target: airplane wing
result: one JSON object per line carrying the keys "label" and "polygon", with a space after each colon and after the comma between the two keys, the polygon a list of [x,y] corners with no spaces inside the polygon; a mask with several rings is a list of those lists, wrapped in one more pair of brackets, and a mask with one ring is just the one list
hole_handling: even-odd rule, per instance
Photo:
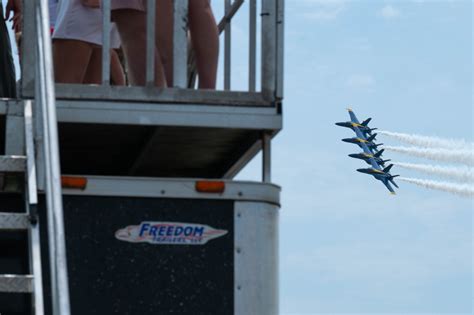
{"label": "airplane wing", "polygon": [[386,180],[382,180],[382,181],[387,188],[390,192],[392,194],[396,194],[394,190],[391,186],[389,182],[387,181],[389,180],[384,179]]}
{"label": "airplane wing", "polygon": [[348,109],[349,114],[352,122],[355,123],[360,124],[360,123],[352,110],[353,109]]}
{"label": "airplane wing", "polygon": [[[357,126],[353,126],[353,129],[356,134],[357,137],[361,139],[367,140],[366,134],[361,131]],[[358,124],[360,124],[356,116],[352,110],[350,109],[348,109],[349,114],[352,122]],[[372,153],[371,151],[370,153]]]}
{"label": "airplane wing", "polygon": [[[371,165],[374,169],[381,170],[382,170],[380,166],[375,160],[375,159],[371,157],[370,159],[369,157],[369,161]],[[364,146],[366,147],[365,143]],[[365,149],[364,150],[365,152]]]}
{"label": "airplane wing", "polygon": [[360,131],[360,129],[356,126],[354,126],[353,129],[356,134],[357,137],[361,139],[367,140],[367,138],[364,133]]}

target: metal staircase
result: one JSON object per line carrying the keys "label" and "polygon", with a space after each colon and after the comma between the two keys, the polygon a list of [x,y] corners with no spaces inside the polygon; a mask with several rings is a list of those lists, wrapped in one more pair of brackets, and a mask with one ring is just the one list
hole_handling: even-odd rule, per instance
{"label": "metal staircase", "polygon": [[0,231],[14,232],[15,231],[28,231],[30,266],[29,274],[4,274],[0,275],[0,292],[5,293],[17,294],[24,293],[32,293],[33,297],[32,303],[35,315],[44,315],[42,280],[39,223],[38,219],[37,208],[38,201],[36,176],[35,155],[33,137],[32,110],[32,105],[31,101],[26,101],[24,111],[25,156],[17,156],[13,155],[5,156],[0,156],[0,173],[5,175],[23,173],[24,181],[25,209],[26,213],[0,213]]}
{"label": "metal staircase", "polygon": [[[41,257],[40,228],[38,217],[38,191],[44,191],[46,196],[47,223],[49,255],[49,262],[51,278],[51,295],[53,314],[70,315],[64,224],[62,209],[62,201],[57,124],[53,74],[52,69],[52,54],[49,22],[48,3],[44,0],[24,3],[32,6],[36,31],[35,72],[35,87],[34,98],[18,102],[22,106],[23,122],[19,122],[21,114],[11,118],[15,126],[24,125],[23,132],[10,127],[10,142],[17,142],[12,145],[15,151],[22,150],[24,155],[6,155],[0,157],[0,172],[4,180],[4,190],[9,190],[8,186],[13,182],[13,191],[23,191],[25,213],[0,213],[0,231],[5,233],[22,231],[28,233],[29,274],[6,274],[0,275],[0,293],[17,294],[31,293],[32,297],[30,314],[43,315],[45,311],[43,293],[43,283]],[[24,184],[19,184],[21,175],[23,174]],[[18,139],[22,139],[24,143],[20,144]],[[34,152],[37,147],[38,153]],[[19,136],[24,133],[24,137]]]}

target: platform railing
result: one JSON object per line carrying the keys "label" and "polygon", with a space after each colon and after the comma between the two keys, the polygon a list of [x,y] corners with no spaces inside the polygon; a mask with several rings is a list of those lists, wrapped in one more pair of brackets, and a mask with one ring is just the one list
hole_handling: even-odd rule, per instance
{"label": "platform railing", "polygon": [[[273,106],[282,99],[283,71],[283,22],[284,0],[225,0],[225,12],[219,23],[219,31],[224,34],[223,46],[220,50],[223,55],[223,75],[223,90],[195,90],[196,69],[192,52],[188,50],[187,16],[188,0],[174,0],[173,55],[173,67],[174,79],[173,86],[169,88],[158,88],[153,86],[154,71],[155,23],[155,0],[147,0],[147,11],[146,86],[111,87],[109,80],[110,74],[110,36],[103,36],[102,76],[104,79],[101,85],[64,84],[56,84],[56,96],[61,99],[70,99],[164,103],[236,105],[243,106]],[[248,89],[236,91],[231,87],[232,69],[232,19],[237,14],[247,14],[241,10],[245,1],[249,2],[248,75]],[[28,17],[33,13],[32,1],[25,1],[25,24],[23,34],[22,97],[32,97],[34,89],[34,66],[37,57],[32,54],[36,40],[35,27]],[[110,8],[111,0],[102,0],[103,26],[103,34],[110,34]],[[259,30],[261,41],[257,42]],[[261,28],[257,29],[259,23]]]}

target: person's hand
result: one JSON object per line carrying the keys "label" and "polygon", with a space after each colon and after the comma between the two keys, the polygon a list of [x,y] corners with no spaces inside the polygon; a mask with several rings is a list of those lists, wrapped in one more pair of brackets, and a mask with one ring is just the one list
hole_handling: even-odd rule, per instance
{"label": "person's hand", "polygon": [[101,0],[81,0],[81,3],[85,6],[93,8],[100,8],[101,2]]}
{"label": "person's hand", "polygon": [[[8,2],[6,8],[5,20],[9,20],[9,21],[13,22],[13,24],[12,28],[15,32],[16,33],[21,32],[22,7],[22,0],[8,0]],[[11,17],[10,18],[11,13],[13,13]]]}

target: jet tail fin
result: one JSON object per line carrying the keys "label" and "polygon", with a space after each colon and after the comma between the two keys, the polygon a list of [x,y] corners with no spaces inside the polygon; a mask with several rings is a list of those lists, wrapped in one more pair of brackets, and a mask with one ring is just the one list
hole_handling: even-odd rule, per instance
{"label": "jet tail fin", "polygon": [[381,150],[375,154],[374,155],[375,157],[379,157],[383,154],[384,150],[383,148],[382,150]]}
{"label": "jet tail fin", "polygon": [[370,122],[372,118],[369,118],[364,121],[362,123],[363,126],[367,126],[369,122]]}
{"label": "jet tail fin", "polygon": [[392,184],[397,188],[399,188],[399,186],[394,182],[393,178],[397,177],[400,175],[395,175],[393,176],[389,179]]}
{"label": "jet tail fin", "polygon": [[367,137],[367,141],[371,142],[376,139],[377,134],[376,133],[372,135],[368,138]]}
{"label": "jet tail fin", "polygon": [[390,164],[389,166],[383,169],[383,172],[388,173],[393,166],[393,164]]}

